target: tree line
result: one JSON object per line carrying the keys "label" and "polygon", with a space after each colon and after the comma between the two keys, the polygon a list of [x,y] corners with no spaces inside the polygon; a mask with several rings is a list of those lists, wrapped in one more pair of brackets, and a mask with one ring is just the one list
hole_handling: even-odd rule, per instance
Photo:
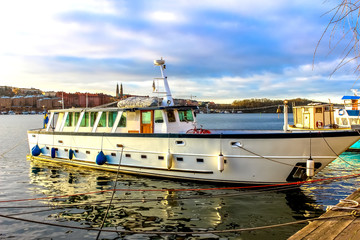
{"label": "tree line", "polygon": [[[280,109],[281,113],[283,110],[284,100],[273,100],[266,98],[251,98],[253,99],[235,100],[230,104],[217,104],[211,108],[222,110],[237,111],[241,111],[245,113],[257,113],[261,112],[266,113],[275,113]],[[295,105],[296,106],[306,105],[315,101],[301,98],[296,98],[294,99],[289,99],[287,104],[290,106],[289,111],[292,112],[291,106]]]}

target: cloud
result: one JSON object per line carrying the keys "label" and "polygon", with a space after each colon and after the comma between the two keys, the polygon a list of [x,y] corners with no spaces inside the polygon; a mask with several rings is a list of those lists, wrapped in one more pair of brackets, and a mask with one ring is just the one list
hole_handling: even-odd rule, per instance
{"label": "cloud", "polygon": [[[173,88],[174,96],[196,95],[198,100],[203,99],[222,101],[241,98],[294,96],[298,97],[331,94],[349,85],[353,77],[344,69],[329,79],[329,75],[336,65],[337,56],[324,56],[327,51],[326,47],[321,46],[315,59],[315,71],[312,70],[313,55],[318,39],[327,23],[327,18],[319,17],[328,9],[323,4],[311,1],[246,1],[231,0],[215,1],[210,0],[198,1],[180,0],[175,2],[161,0],[157,1],[145,0],[132,1],[98,0],[67,0],[55,2],[44,0],[35,0],[31,2],[23,0],[0,2],[0,28],[3,36],[0,43],[0,61],[3,69],[0,73],[3,85],[43,87],[49,90],[82,91],[102,91],[113,94],[113,88],[117,82],[123,82],[126,89],[131,93],[147,94],[147,84],[158,74],[151,64],[153,59],[164,57],[167,61],[170,84]],[[331,81],[333,86],[325,83]]]}

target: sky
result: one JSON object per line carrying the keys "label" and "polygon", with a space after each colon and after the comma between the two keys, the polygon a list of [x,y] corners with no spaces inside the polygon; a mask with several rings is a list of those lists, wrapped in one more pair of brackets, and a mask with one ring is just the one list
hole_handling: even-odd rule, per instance
{"label": "sky", "polygon": [[151,95],[153,78],[160,77],[160,70],[153,65],[153,60],[163,57],[167,65],[166,74],[174,98],[190,98],[200,101],[214,101],[218,103],[231,103],[235,100],[254,98],[284,99],[299,98],[306,98],[317,101],[326,101],[339,102],[343,94],[351,94],[350,88],[360,88],[352,67],[346,67],[331,75],[340,59],[340,54],[329,50],[329,36],[325,35],[318,48],[314,58],[315,49],[331,17],[327,12],[333,8],[336,1],[289,0],[203,0],[199,1],[181,0],[34,0],[0,1],[0,86],[32,87],[47,91],[82,92],[115,94],[116,84],[123,84],[124,94]]}

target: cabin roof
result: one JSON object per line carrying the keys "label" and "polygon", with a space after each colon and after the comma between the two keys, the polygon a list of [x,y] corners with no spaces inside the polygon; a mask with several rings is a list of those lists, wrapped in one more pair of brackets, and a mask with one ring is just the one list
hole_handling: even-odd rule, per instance
{"label": "cabin roof", "polygon": [[324,107],[333,106],[333,104],[329,103],[322,104],[320,103],[314,103],[316,104],[311,104],[299,106],[295,106],[292,108],[315,108]]}
{"label": "cabin roof", "polygon": [[360,99],[360,96],[344,96],[343,95],[342,100],[356,100]]}
{"label": "cabin roof", "polygon": [[133,112],[137,110],[164,110],[170,109],[168,110],[174,109],[181,110],[198,109],[198,107],[196,106],[155,106],[157,107],[153,107],[125,108],[119,108],[115,107],[109,108],[110,107],[104,108],[95,108],[97,107],[91,108],[77,108],[61,109],[51,110],[48,112],[83,112],[83,111],[87,112],[91,112],[110,111],[119,111],[119,110],[123,111],[127,112],[125,111]]}

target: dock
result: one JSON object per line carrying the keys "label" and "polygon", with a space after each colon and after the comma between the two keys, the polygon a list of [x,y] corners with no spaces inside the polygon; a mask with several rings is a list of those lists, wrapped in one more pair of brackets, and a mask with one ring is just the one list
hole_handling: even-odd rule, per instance
{"label": "dock", "polygon": [[[334,239],[338,240],[353,239],[360,239],[360,207],[357,207],[358,210],[344,209],[333,210],[329,210],[321,216],[320,215],[319,220],[311,221],[307,226],[300,230],[288,239],[290,240],[309,239],[313,240],[314,239],[318,240],[323,239],[330,240]],[[346,200],[353,200],[359,203],[360,199],[360,189],[356,190],[356,191],[346,198]],[[336,205],[336,207],[353,207],[354,203],[343,203],[341,202]],[[321,218],[325,218],[322,221]]]}

